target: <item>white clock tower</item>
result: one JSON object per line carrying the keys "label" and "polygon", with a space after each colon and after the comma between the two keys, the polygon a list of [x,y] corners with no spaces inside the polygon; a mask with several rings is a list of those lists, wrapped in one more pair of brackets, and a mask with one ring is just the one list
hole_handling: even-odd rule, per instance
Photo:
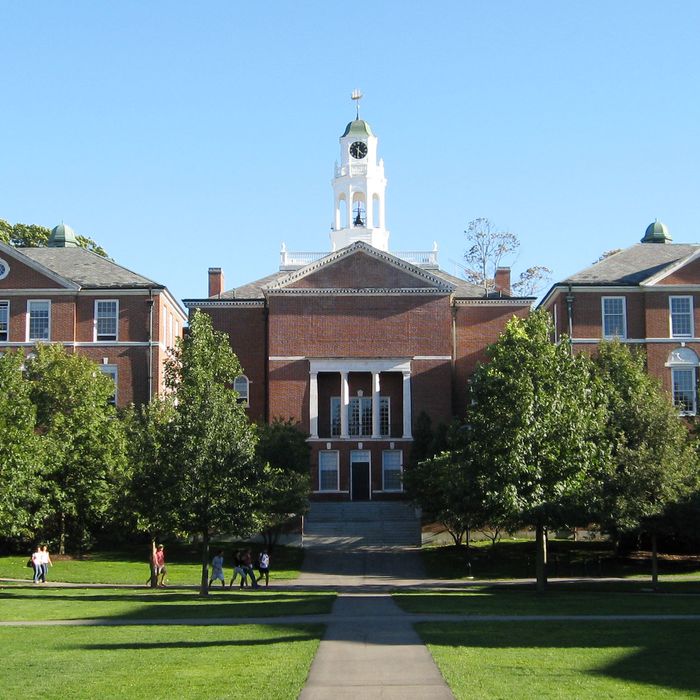
{"label": "white clock tower", "polygon": [[377,160],[377,139],[367,122],[359,118],[359,101],[363,95],[357,90],[351,94],[357,105],[356,119],[348,124],[340,139],[341,161],[336,164],[332,184],[334,196],[334,216],[330,237],[333,250],[338,250],[356,241],[363,241],[380,250],[388,251],[389,232],[385,229],[385,198],[386,182],[383,159]]}

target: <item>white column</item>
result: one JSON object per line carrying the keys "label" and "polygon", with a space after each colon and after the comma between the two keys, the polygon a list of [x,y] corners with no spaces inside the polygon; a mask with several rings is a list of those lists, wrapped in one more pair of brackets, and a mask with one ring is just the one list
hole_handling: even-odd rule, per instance
{"label": "white column", "polygon": [[310,372],[309,403],[309,414],[310,422],[309,429],[311,438],[318,438],[318,393],[317,372]]}
{"label": "white column", "polygon": [[379,372],[373,371],[372,374],[372,438],[379,438],[381,433],[380,410],[380,377]]}
{"label": "white column", "polygon": [[348,186],[346,197],[347,197],[347,220],[345,224],[346,228],[352,228],[353,216],[353,211],[352,213],[353,206],[353,202],[352,198],[353,194],[353,190],[352,187]]}
{"label": "white column", "polygon": [[403,438],[412,438],[411,427],[412,423],[411,416],[411,389],[410,380],[411,378],[410,371],[403,371]]}
{"label": "white column", "polygon": [[341,371],[341,431],[341,438],[347,438],[349,434],[348,429],[348,418],[349,396],[349,392],[348,371]]}

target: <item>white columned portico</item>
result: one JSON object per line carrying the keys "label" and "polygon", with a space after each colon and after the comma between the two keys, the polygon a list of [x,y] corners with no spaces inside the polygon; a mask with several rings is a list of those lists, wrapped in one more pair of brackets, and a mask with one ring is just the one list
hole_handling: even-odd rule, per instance
{"label": "white columned portico", "polygon": [[410,371],[403,370],[403,438],[410,439],[412,437],[411,395],[411,376]]}
{"label": "white columned portico", "polygon": [[311,371],[310,376],[309,401],[309,412],[310,422],[309,429],[311,438],[318,438],[318,373]]}
{"label": "white columned portico", "polygon": [[348,371],[341,371],[341,439],[347,438],[349,434],[348,426],[349,390]]}
{"label": "white columned portico", "polygon": [[380,395],[380,377],[379,372],[373,370],[372,375],[372,437],[377,438],[381,437]]}

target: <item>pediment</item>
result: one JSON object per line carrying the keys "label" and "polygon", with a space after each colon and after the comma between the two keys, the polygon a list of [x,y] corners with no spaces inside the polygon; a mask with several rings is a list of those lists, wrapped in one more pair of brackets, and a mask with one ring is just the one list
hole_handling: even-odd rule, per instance
{"label": "pediment", "polygon": [[21,251],[3,243],[0,243],[0,258],[8,269],[0,281],[0,290],[19,289],[77,289],[78,286],[25,255]]}
{"label": "pediment", "polygon": [[374,292],[391,293],[411,293],[448,294],[453,291],[453,286],[445,280],[432,274],[389,253],[378,250],[363,242],[356,242],[313,263],[291,273],[264,288],[266,293],[296,293],[301,294],[316,293],[370,293]]}
{"label": "pediment", "polygon": [[664,275],[658,275],[652,284],[661,286],[666,285],[695,285],[700,284],[700,259],[696,258],[684,262],[681,266],[676,267],[670,271],[664,271]]}

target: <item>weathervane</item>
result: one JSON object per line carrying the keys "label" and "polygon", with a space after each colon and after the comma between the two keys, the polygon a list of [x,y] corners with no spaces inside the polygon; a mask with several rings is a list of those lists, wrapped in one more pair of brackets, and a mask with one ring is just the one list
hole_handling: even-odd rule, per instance
{"label": "weathervane", "polygon": [[356,102],[356,119],[359,120],[359,115],[360,101],[363,96],[362,92],[358,89],[354,89],[351,95],[351,99]]}

